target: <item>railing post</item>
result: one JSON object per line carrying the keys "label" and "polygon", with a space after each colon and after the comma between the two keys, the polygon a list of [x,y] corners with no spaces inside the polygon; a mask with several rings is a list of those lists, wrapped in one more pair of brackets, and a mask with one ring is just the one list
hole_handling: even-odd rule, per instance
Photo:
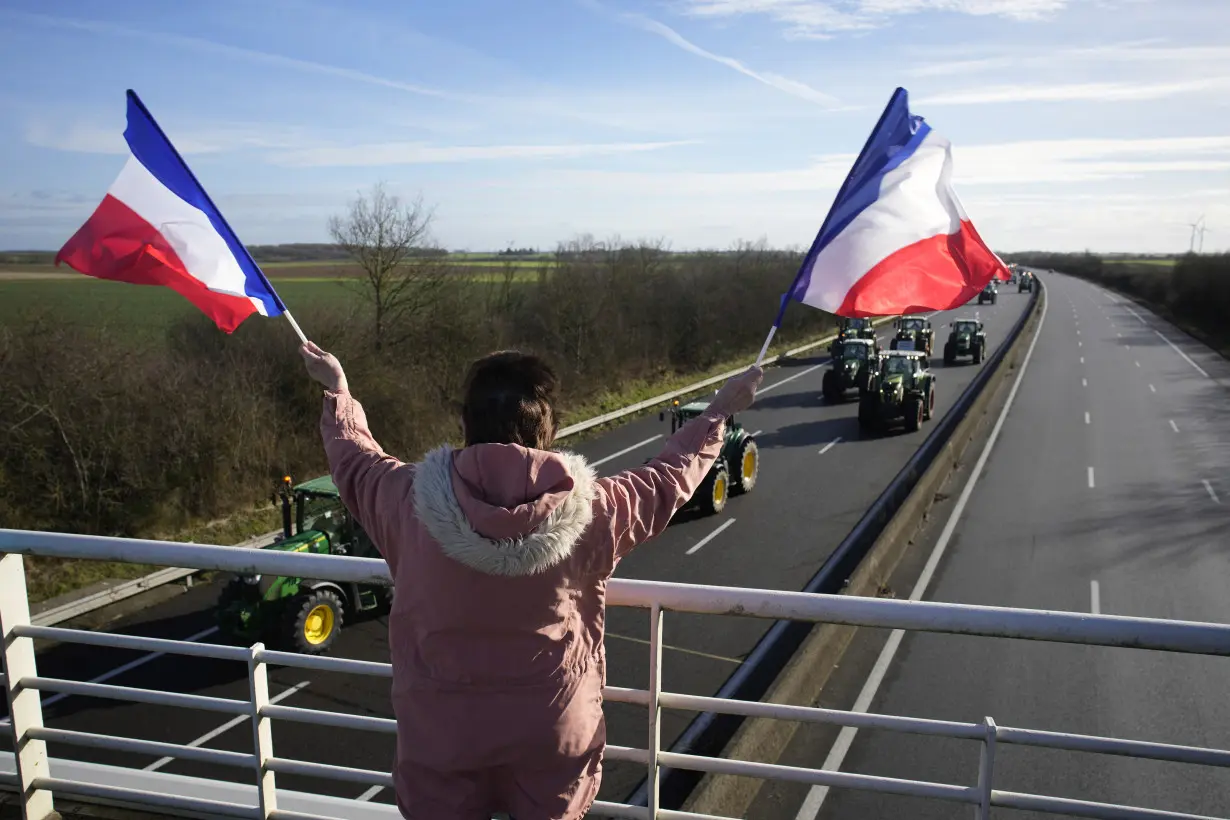
{"label": "railing post", "polygon": [[30,617],[23,560],[20,554],[3,554],[0,558],[0,631],[3,635],[3,664],[17,775],[21,791],[22,817],[26,820],[42,820],[58,817],[54,810],[52,792],[34,787],[35,781],[50,777],[46,742],[28,737],[28,731],[43,728],[40,691],[21,687],[22,678],[37,676],[33,639],[19,637],[13,633],[16,626],[30,624]]}
{"label": "railing post", "polygon": [[254,737],[254,752],[256,759],[258,802],[261,820],[267,820],[277,807],[276,796],[275,773],[268,768],[268,760],[273,757],[272,726],[270,718],[261,714],[270,701],[267,669],[267,665],[258,659],[258,653],[265,651],[263,643],[257,643],[252,646],[249,661],[249,674],[251,705],[251,715]]}
{"label": "railing post", "polygon": [[975,808],[975,820],[989,820],[990,816],[992,787],[997,727],[994,719],[988,716],[984,720],[985,734],[982,743],[978,784],[978,790],[980,794],[980,802]]}
{"label": "railing post", "polygon": [[648,806],[650,819],[657,818],[659,806],[659,771],[658,758],[661,743],[660,730],[661,706],[660,708],[663,613],[659,604],[654,604],[650,612],[650,650],[648,728]]}

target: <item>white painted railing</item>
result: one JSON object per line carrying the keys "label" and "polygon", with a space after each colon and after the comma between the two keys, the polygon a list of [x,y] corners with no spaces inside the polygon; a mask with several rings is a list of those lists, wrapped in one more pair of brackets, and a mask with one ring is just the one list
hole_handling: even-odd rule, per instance
{"label": "white painted railing", "polygon": [[[387,664],[268,651],[261,645],[243,648],[31,625],[21,555],[125,561],[252,574],[288,575],[357,582],[390,583],[383,561],[0,529],[0,626],[4,640],[4,668],[14,752],[11,784],[21,795],[26,819],[50,817],[54,794],[199,816],[281,818],[397,817],[391,807],[286,792],[275,788],[278,772],[390,787],[389,773],[279,757],[274,752],[272,721],[279,720],[394,734],[394,720],[271,704],[267,670],[270,665],[385,677],[393,673]],[[608,747],[606,757],[647,766],[649,807],[600,802],[591,809],[593,815],[632,818],[702,818],[695,814],[659,809],[657,781],[659,766],[932,798],[973,806],[975,818],[987,818],[992,806],[1101,818],[1179,818],[1191,815],[993,789],[996,745],[1016,744],[1230,768],[1230,751],[998,726],[991,717],[973,724],[677,694],[660,690],[665,611],[742,616],[1230,656],[1230,626],[1213,624],[652,582],[615,579],[608,586],[608,605],[646,608],[650,617],[650,681],[648,690],[607,687],[604,699],[648,707],[648,748]],[[660,747],[661,710],[701,711],[958,738],[980,743],[980,765],[968,786],[670,753]],[[245,701],[40,677],[36,668],[35,639],[246,662],[251,696]],[[212,711],[251,718],[254,750],[248,754],[44,727],[40,697],[43,691]],[[112,768],[48,758],[48,743],[180,758],[252,770],[252,786],[240,794],[232,782],[200,781],[172,775],[143,773],[139,786],[121,785],[113,770],[107,778],[97,771]]]}

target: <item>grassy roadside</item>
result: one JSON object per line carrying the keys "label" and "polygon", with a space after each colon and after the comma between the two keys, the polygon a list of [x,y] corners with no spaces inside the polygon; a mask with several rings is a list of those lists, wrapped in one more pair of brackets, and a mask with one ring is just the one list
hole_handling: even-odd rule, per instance
{"label": "grassy roadside", "polygon": [[[129,580],[151,573],[159,568],[147,565],[41,558],[26,558],[28,598],[32,602],[40,602],[107,582]],[[700,372],[663,372],[653,378],[619,382],[596,399],[564,409],[565,425],[583,421],[749,364],[758,349],[744,350]],[[149,533],[148,537],[166,540],[222,545],[231,545],[280,527],[280,512],[270,501],[265,500],[218,520],[198,523],[187,529],[174,532]],[[654,407],[644,411],[566,438],[560,445],[572,447],[637,418],[657,412]],[[771,346],[768,355],[773,356],[831,335],[831,330],[804,337],[786,339]],[[293,476],[296,481],[309,479],[313,476]]]}

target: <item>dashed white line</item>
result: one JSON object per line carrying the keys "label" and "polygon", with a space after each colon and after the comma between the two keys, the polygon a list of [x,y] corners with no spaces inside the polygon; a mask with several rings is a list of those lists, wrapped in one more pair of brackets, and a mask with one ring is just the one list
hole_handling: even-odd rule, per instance
{"label": "dashed white line", "polygon": [[1140,366],[1140,364],[1138,360],[1134,362],[1135,366],[1139,368]]}
{"label": "dashed white line", "polygon": [[378,794],[384,790],[384,786],[376,785],[371,787],[358,797],[357,800],[363,802],[368,802]]}
{"label": "dashed white line", "polygon": [[1152,393],[1156,393],[1157,392],[1155,387],[1152,383],[1148,385]]}
{"label": "dashed white line", "polygon": [[1078,341],[1078,347],[1083,347],[1083,343],[1082,341]]}
{"label": "dashed white line", "polygon": [[1101,613],[1100,588],[1097,580],[1091,580],[1090,584],[1091,600],[1091,614],[1097,615]]}
{"label": "dashed white line", "polygon": [[592,462],[590,462],[590,466],[596,467],[640,448],[662,438],[662,434],[658,434],[628,447],[624,449]]}
{"label": "dashed white line", "polygon": [[1087,378],[1082,378],[1082,385],[1083,387],[1087,387]]}
{"label": "dashed white line", "polygon": [[1076,331],[1076,335],[1080,336],[1080,332],[1079,327]]}
{"label": "dashed white line", "polygon": [[1179,429],[1176,423],[1173,419],[1169,419],[1169,423],[1174,433],[1179,433]]}
{"label": "dashed white line", "polygon": [[824,446],[819,452],[820,455],[822,455],[829,451],[829,450],[842,440],[842,436],[839,436]]}
{"label": "dashed white line", "polygon": [[1088,484],[1089,488],[1094,488],[1095,486],[1094,467],[1090,466],[1087,468],[1088,474]]}
{"label": "dashed white line", "polygon": [[755,432],[748,434],[752,437],[760,436],[763,431],[764,430],[756,430]]}
{"label": "dashed white line", "polygon": [[826,361],[791,376],[785,378],[769,386],[758,389],[756,394],[762,394],[781,386],[782,385],[813,372],[828,363],[827,359]]}
{"label": "dashed white line", "polygon": [[[196,748],[250,719],[250,715],[239,715],[211,731],[186,744],[189,748]],[[303,681],[285,690],[278,695],[270,698],[269,703],[273,705],[282,701],[309,685],[309,681]],[[165,757],[145,767],[145,771],[156,771],[173,761],[174,757]]]}
{"label": "dashed white line", "polygon": [[1081,356],[1083,357],[1080,357],[1080,362],[1081,364],[1085,364],[1085,357]]}
{"label": "dashed white line", "polygon": [[1221,504],[1221,502],[1219,498],[1211,484],[1208,480],[1203,480],[1203,485],[1214,503]]}
{"label": "dashed white line", "polygon": [[1091,424],[1091,419],[1089,411],[1085,411],[1084,416],[1085,422],[1087,425]]}
{"label": "dashed white line", "polygon": [[695,553],[725,530],[735,523],[736,519],[731,518],[718,527],[708,535],[703,538],[685,552],[688,555]]}

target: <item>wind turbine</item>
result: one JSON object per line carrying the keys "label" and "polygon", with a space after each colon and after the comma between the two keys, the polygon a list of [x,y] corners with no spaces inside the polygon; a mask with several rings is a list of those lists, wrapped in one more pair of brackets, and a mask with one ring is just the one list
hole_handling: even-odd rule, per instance
{"label": "wind turbine", "polygon": [[1204,216],[1203,214],[1193,223],[1184,223],[1192,229],[1189,249],[1189,253],[1196,253],[1196,240],[1198,231],[1201,237],[1201,247],[1202,245],[1204,228],[1203,227]]}

